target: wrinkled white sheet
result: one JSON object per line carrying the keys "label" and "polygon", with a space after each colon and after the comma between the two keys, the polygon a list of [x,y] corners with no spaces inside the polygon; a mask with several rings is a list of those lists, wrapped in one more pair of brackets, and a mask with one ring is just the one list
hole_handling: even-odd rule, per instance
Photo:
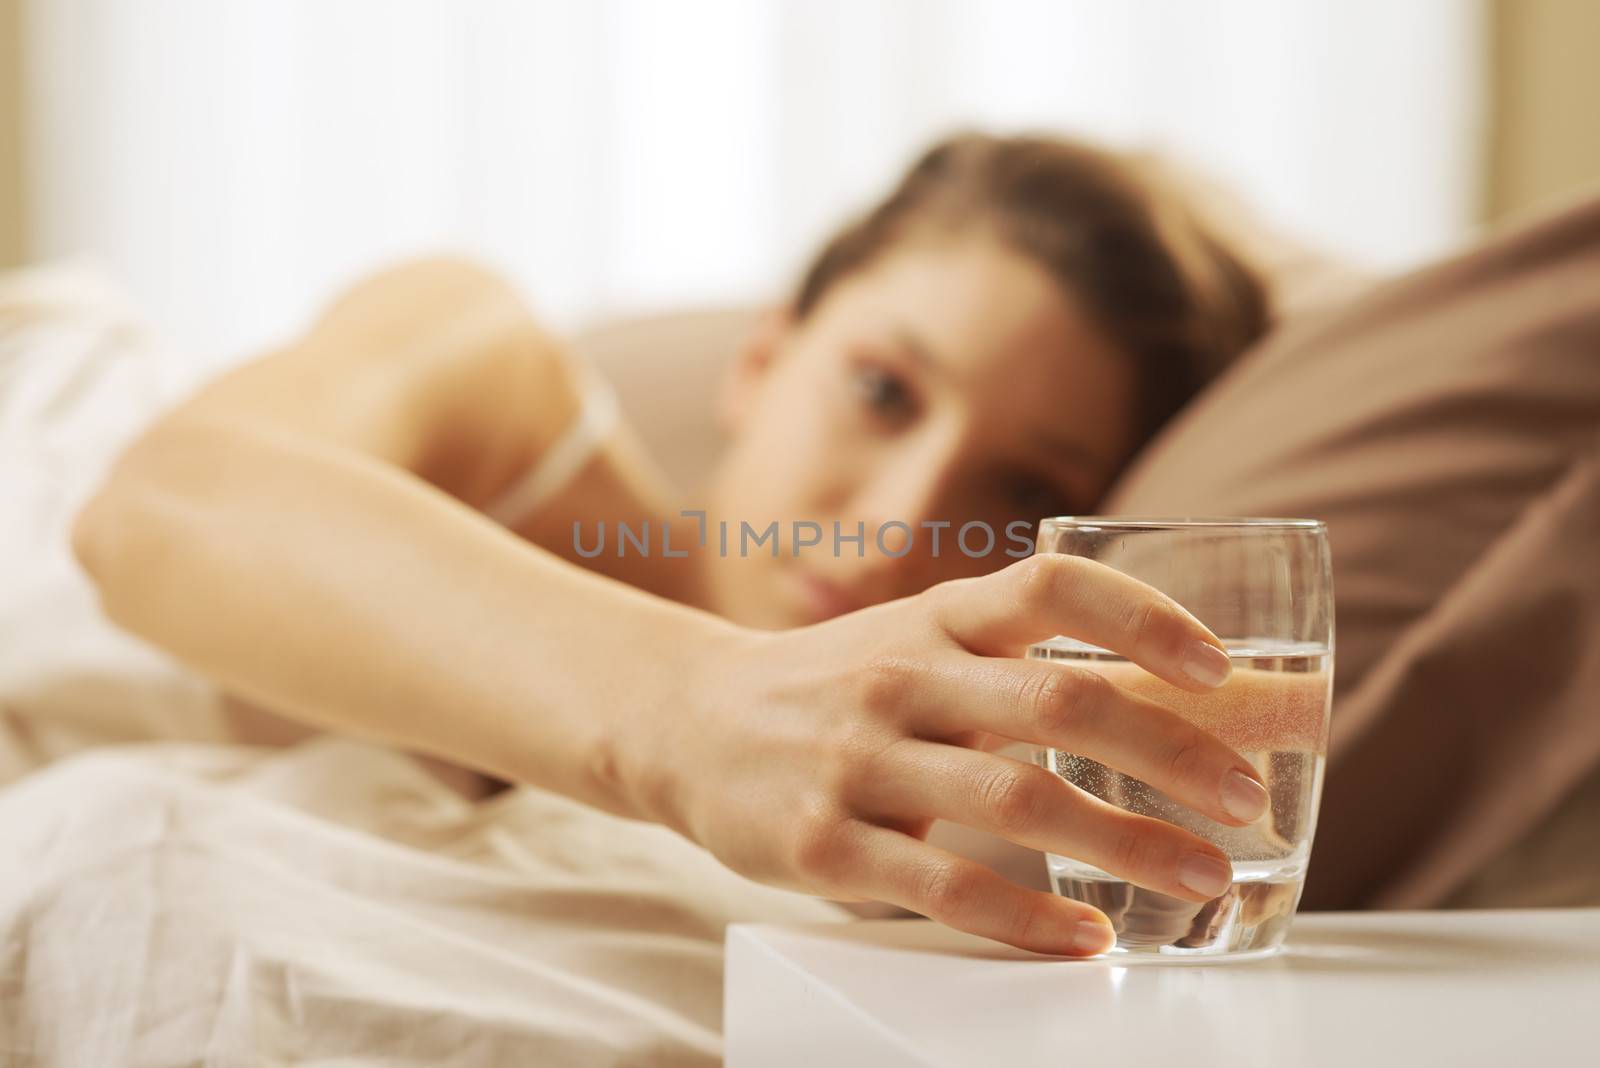
{"label": "wrinkled white sheet", "polygon": [[666,1065],[715,1063],[719,1059],[723,927],[733,921],[804,922],[847,918],[841,907],[749,883],[666,829],[609,816],[539,790],[516,789],[482,802],[464,801],[408,755],[328,735],[277,748],[239,744],[239,722],[202,680],[104,622],[66,547],[70,516],[126,439],[208,372],[165,348],[112,288],[78,268],[0,277],[0,804],[0,1062],[9,1065]]}
{"label": "wrinkled white sheet", "polygon": [[0,992],[0,1059],[9,1064],[156,1065],[176,1064],[701,1065],[719,1060],[723,927],[733,920],[821,921],[842,915],[833,905],[749,884],[664,828],[614,818],[542,791],[516,790],[485,803],[465,803],[403,755],[326,737],[285,750],[171,744],[93,751],[55,764],[0,792]]}

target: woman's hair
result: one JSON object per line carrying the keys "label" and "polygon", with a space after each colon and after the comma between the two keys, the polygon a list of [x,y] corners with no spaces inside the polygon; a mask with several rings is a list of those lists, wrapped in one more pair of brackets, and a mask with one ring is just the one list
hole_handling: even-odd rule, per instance
{"label": "woman's hair", "polygon": [[1044,267],[1103,334],[1135,362],[1139,440],[1143,442],[1269,326],[1268,297],[1255,272],[1227,249],[1191,214],[1181,197],[1140,164],[1107,151],[1054,137],[964,134],[936,143],[913,165],[887,200],[829,240],[803,277],[793,308],[798,319],[812,311],[836,282],[908,239],[975,230],[992,234]]}

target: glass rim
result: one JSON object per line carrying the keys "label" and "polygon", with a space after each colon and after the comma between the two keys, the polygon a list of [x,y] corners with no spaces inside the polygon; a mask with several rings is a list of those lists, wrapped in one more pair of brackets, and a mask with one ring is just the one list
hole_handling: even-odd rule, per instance
{"label": "glass rim", "polygon": [[1298,518],[1258,517],[1215,517],[1211,516],[1179,517],[1113,515],[1048,516],[1039,521],[1040,533],[1050,529],[1091,532],[1108,531],[1248,530],[1253,532],[1325,531],[1327,525],[1322,520]]}

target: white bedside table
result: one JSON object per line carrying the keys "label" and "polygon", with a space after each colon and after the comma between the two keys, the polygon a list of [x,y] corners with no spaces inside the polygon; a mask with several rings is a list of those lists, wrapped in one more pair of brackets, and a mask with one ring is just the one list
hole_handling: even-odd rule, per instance
{"label": "white bedside table", "polygon": [[731,1068],[954,1066],[1254,1066],[1471,1066],[1600,1065],[1600,909],[1576,910],[1311,914],[1298,918],[1283,953],[1267,960],[1211,965],[1121,958],[1083,961],[1038,957],[916,919],[799,926],[737,925],[729,928],[725,1001],[726,1063]]}

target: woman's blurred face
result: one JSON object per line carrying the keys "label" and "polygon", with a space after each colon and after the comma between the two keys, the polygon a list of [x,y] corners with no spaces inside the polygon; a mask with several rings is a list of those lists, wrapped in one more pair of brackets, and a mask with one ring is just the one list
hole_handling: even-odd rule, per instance
{"label": "woman's blurred face", "polygon": [[[775,316],[751,339],[729,378],[724,413],[731,439],[706,501],[709,523],[728,522],[728,553],[719,556],[715,532],[707,540],[711,607],[745,625],[774,628],[802,625],[866,605],[914,593],[939,581],[991,571],[1010,563],[1024,547],[1005,535],[1008,523],[1032,523],[1020,536],[1030,540],[1040,517],[1091,510],[1134,447],[1133,369],[1087,321],[1045,269],[991,237],[976,235],[904,243],[837,281],[801,323]],[[957,531],[978,520],[995,532],[994,549],[975,559],[957,545]],[[777,520],[780,552],[773,558],[770,543],[739,553],[739,521],[759,532]],[[822,529],[821,543],[793,551],[795,523],[810,521]],[[834,522],[849,536],[864,524],[864,544],[834,541]],[[986,547],[982,532],[973,529],[965,545],[975,553]]]}

